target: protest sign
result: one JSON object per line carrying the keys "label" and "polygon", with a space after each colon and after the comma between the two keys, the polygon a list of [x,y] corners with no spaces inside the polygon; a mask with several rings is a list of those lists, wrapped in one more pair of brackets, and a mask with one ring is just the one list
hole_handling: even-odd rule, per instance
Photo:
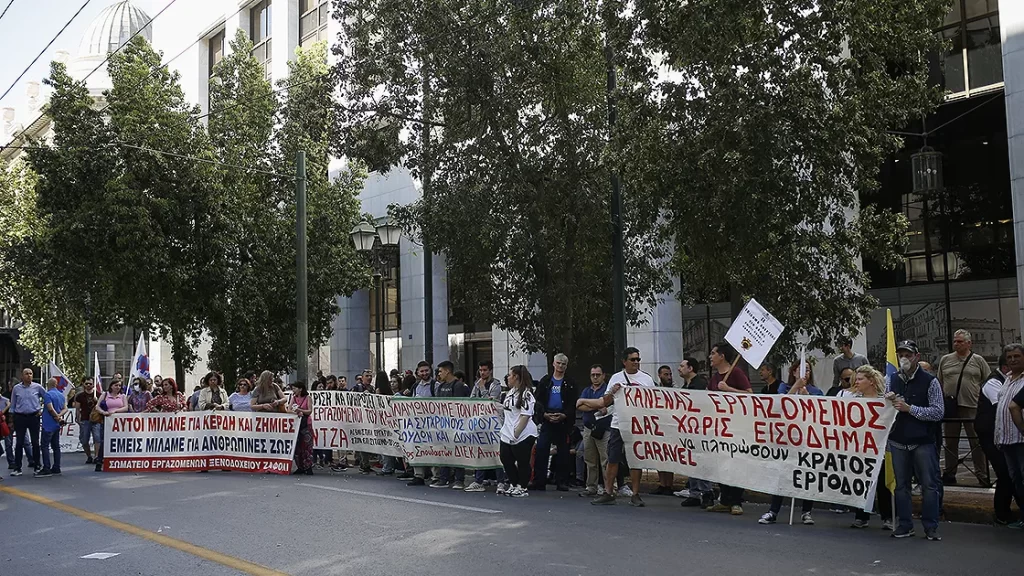
{"label": "protest sign", "polygon": [[310,393],[312,397],[312,409],[311,422],[313,429],[315,449],[332,450],[352,450],[404,458],[404,450],[398,439],[391,409],[392,397],[377,394],[340,391],[315,391]]}
{"label": "protest sign", "polygon": [[883,466],[887,438],[897,411],[884,399],[846,399],[805,395],[757,395],[656,388],[626,387],[615,397],[616,410],[620,412],[620,427],[630,468],[671,472],[781,496],[865,507],[869,498],[873,499],[874,485]]}
{"label": "protest sign", "polygon": [[65,417],[65,424],[61,427],[59,440],[61,452],[65,453],[84,452],[83,448],[80,442],[80,429],[77,417],[77,409],[69,409]]}
{"label": "protest sign", "polygon": [[747,362],[751,367],[758,368],[784,330],[784,326],[755,300],[750,299],[733,322],[726,334],[725,339]]}
{"label": "protest sign", "polygon": [[503,410],[501,404],[488,399],[420,398],[407,398],[395,397],[392,403],[391,408],[399,439],[404,449],[404,455],[414,466],[449,466],[472,469],[500,468],[500,431],[503,421]]}
{"label": "protest sign", "polygon": [[157,472],[188,471],[215,469],[286,474],[290,472],[299,426],[299,417],[290,414],[248,412],[205,411],[200,412],[117,414],[104,420],[103,471]]}

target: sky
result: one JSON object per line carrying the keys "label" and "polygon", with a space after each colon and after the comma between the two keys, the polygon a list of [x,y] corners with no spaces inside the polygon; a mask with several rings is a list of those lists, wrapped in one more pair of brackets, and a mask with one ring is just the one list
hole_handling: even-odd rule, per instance
{"label": "sky", "polygon": [[[0,95],[4,92],[32,60],[60,30],[86,0],[14,0],[9,11],[0,22]],[[164,51],[166,59],[196,40],[196,23],[189,21],[190,15],[195,14],[199,5],[210,4],[209,0],[132,0],[134,4],[152,17],[169,4],[174,4],[153,22],[154,43]],[[25,82],[40,81],[48,74],[49,65],[58,50],[67,50],[73,58],[78,50],[81,39],[94,19],[107,7],[118,0],[91,0],[66,30],[0,103],[0,108],[10,107],[21,108],[25,105]],[[193,64],[187,53],[173,66]],[[1,13],[11,0],[0,0]]]}

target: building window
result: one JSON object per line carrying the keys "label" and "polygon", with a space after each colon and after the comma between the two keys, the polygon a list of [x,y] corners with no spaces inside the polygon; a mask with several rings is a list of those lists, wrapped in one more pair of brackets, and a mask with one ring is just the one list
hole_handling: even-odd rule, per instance
{"label": "building window", "polygon": [[271,66],[272,44],[271,31],[272,27],[271,4],[270,0],[263,0],[250,8],[250,37],[254,45],[252,53],[265,69],[266,77],[271,80]]}
{"label": "building window", "polygon": [[300,0],[299,41],[300,47],[307,47],[321,40],[327,40],[328,10],[328,0]]}
{"label": "building window", "polygon": [[209,39],[209,50],[208,73],[210,77],[214,77],[216,65],[220,63],[224,58],[225,38],[225,32],[223,29]]}
{"label": "building window", "polygon": [[373,287],[369,290],[370,302],[370,309],[371,331],[376,332],[398,330],[401,324],[400,269],[397,262],[383,278],[383,291],[379,291],[380,285],[375,277]]}
{"label": "building window", "polygon": [[941,57],[943,85],[950,93],[949,98],[969,97],[977,93],[1002,88],[1003,78],[998,0],[956,0],[938,33],[943,40],[949,43],[948,49]]}

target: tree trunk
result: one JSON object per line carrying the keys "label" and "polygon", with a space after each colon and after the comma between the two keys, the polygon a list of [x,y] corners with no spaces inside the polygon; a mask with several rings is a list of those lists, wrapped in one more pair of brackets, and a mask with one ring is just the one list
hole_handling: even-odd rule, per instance
{"label": "tree trunk", "polygon": [[179,328],[171,327],[172,352],[172,356],[174,360],[175,370],[175,379],[178,385],[179,390],[184,392],[188,390],[185,383],[185,368],[183,358],[184,354],[182,347],[186,345],[183,337]]}

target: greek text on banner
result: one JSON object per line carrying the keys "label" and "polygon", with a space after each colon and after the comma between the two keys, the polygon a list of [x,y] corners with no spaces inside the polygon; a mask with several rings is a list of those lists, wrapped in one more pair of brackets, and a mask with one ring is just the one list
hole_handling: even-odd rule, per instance
{"label": "greek text on banner", "polygon": [[162,472],[218,469],[285,474],[290,472],[298,430],[298,417],[290,414],[243,412],[207,411],[200,412],[117,414],[104,420],[103,467],[105,471]]}
{"label": "greek text on banner", "polygon": [[415,466],[449,466],[472,469],[501,468],[499,452],[500,448],[500,431],[503,421],[502,404],[486,399],[422,398],[395,398],[392,404],[392,411],[406,458]]}
{"label": "greek text on banner", "polygon": [[391,411],[392,397],[377,394],[340,391],[313,391],[312,395],[312,410],[311,421],[313,429],[315,449],[332,450],[353,450],[390,456],[405,457],[403,447],[398,438]]}
{"label": "greek text on banner", "polygon": [[626,387],[615,397],[616,410],[622,410],[619,427],[631,469],[656,469],[786,497],[843,504],[864,508],[874,494],[874,487],[883,464],[887,438],[897,411],[884,399],[845,399],[804,395],[757,395],[656,388]]}

